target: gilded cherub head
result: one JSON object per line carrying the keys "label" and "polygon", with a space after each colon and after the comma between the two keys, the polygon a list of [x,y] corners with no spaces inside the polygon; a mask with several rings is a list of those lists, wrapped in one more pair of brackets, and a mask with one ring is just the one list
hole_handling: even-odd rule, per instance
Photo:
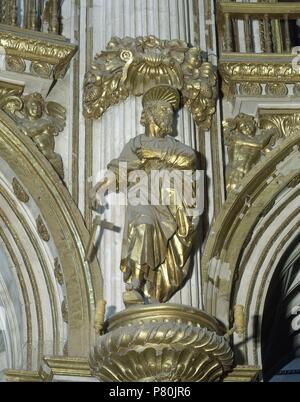
{"label": "gilded cherub head", "polygon": [[44,100],[41,94],[37,93],[33,93],[24,97],[24,111],[27,116],[32,119],[37,119],[41,118],[44,112],[44,108],[45,104]]}
{"label": "gilded cherub head", "polygon": [[247,136],[251,137],[255,136],[257,129],[257,124],[254,117],[243,113],[240,113],[236,118],[236,123],[237,131]]}

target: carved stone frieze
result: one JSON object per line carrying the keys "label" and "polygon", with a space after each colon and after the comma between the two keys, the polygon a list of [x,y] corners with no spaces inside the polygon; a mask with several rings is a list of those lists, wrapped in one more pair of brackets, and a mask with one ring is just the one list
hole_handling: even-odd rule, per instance
{"label": "carved stone frieze", "polygon": [[211,64],[202,60],[200,49],[189,47],[185,42],[178,40],[161,40],[153,36],[133,38],[127,37],[122,39],[115,37],[111,39],[105,50],[96,56],[91,68],[86,75],[84,85],[84,115],[89,118],[99,118],[111,106],[122,102],[130,95],[139,96],[144,94],[151,87],[161,84],[166,84],[179,89],[183,97],[183,103],[192,114],[196,124],[206,128],[210,127],[212,115],[215,111],[216,95],[216,75]]}
{"label": "carved stone frieze", "polygon": [[76,46],[69,43],[69,41],[63,37],[57,36],[50,36],[45,33],[23,30],[16,27],[0,24],[0,47],[5,51],[6,65],[7,69],[16,72],[24,72],[26,68],[26,61],[33,63],[32,72],[42,77],[45,77],[45,71],[50,72],[47,77],[51,77],[55,79],[63,78],[66,72],[70,62],[77,50]]}
{"label": "carved stone frieze", "polygon": [[219,69],[222,80],[222,89],[225,97],[231,99],[237,92],[237,85],[239,84],[252,83],[252,85],[256,87],[262,84],[266,84],[266,94],[279,97],[287,94],[287,84],[292,84],[296,87],[298,85],[300,78],[300,70],[294,68],[292,62],[292,56],[281,56],[282,61],[264,58],[263,54],[261,55],[252,55],[252,61],[247,61],[247,56],[242,57],[230,54],[221,56]]}

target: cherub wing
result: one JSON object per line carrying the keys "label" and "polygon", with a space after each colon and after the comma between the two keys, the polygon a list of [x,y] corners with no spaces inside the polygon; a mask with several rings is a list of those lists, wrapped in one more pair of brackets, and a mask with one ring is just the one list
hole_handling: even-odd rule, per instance
{"label": "cherub wing", "polygon": [[66,124],[66,109],[62,106],[56,102],[50,101],[45,104],[45,111],[47,115],[55,126],[59,132],[63,131]]}
{"label": "cherub wing", "polygon": [[232,142],[232,135],[236,127],[236,125],[234,119],[228,119],[224,121],[223,120],[224,139],[225,145],[230,146]]}

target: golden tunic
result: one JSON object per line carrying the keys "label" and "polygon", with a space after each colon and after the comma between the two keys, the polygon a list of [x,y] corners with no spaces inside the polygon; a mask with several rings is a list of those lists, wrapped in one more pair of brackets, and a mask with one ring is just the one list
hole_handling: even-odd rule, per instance
{"label": "golden tunic", "polygon": [[[196,158],[194,151],[189,147],[169,136],[161,138],[140,135],[130,141],[124,148],[119,158],[110,162],[108,169],[112,170],[118,177],[120,163],[127,162],[127,173],[139,169],[145,171],[149,179],[148,196],[149,204],[133,206],[128,203],[124,234],[123,239],[121,269],[124,273],[124,279],[127,284],[135,278],[140,282],[144,296],[160,302],[166,302],[183,284],[187,276],[192,245],[193,235],[197,227],[198,219],[188,214],[187,210],[189,206],[176,186],[164,186],[160,182],[159,189],[161,200],[165,196],[171,195],[170,205],[152,205],[150,199],[153,176],[153,169],[158,175],[162,172],[169,172],[183,170],[195,170]],[[147,149],[149,154],[148,158],[140,159],[137,155],[137,151]],[[132,189],[135,184],[129,183],[128,190]]]}

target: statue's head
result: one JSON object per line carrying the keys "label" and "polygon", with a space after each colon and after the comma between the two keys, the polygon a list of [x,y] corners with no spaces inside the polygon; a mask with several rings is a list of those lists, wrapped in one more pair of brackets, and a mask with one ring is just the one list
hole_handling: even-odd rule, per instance
{"label": "statue's head", "polygon": [[42,96],[38,93],[33,93],[24,97],[24,109],[26,114],[30,117],[36,119],[41,118],[43,114],[44,110],[44,101]]}
{"label": "statue's head", "polygon": [[198,48],[190,48],[188,52],[186,54],[186,60],[187,64],[191,67],[199,67],[202,63],[202,58],[200,52]]}
{"label": "statue's head", "polygon": [[243,113],[240,113],[237,118],[237,130],[243,134],[251,137],[255,136],[257,128],[257,124],[253,116],[250,116]]}
{"label": "statue's head", "polygon": [[143,101],[143,112],[141,118],[141,123],[146,129],[146,134],[149,135],[161,137],[172,133],[173,129],[174,112],[179,108],[180,98],[179,92],[175,89],[167,85],[160,85],[150,89],[144,94]]}

